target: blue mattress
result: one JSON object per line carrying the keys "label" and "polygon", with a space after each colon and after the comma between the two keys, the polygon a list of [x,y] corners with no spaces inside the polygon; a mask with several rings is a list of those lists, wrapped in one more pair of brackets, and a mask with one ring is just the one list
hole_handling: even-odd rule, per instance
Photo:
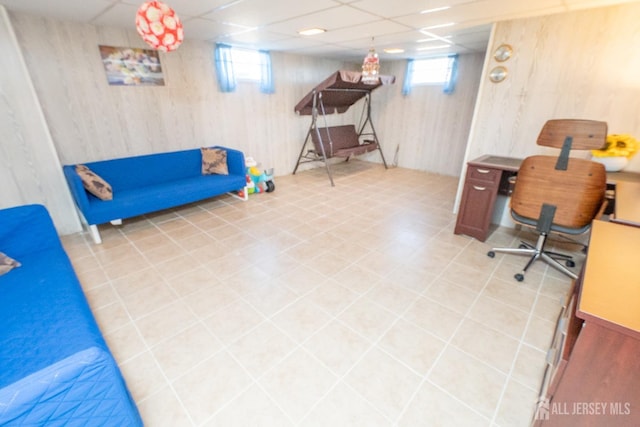
{"label": "blue mattress", "polygon": [[38,204],[0,210],[0,250],[20,262],[22,266],[0,277],[0,425],[53,426],[57,425],[110,426],[140,426],[142,422],[119,370],[99,330],[71,264],[62,246],[46,209]]}

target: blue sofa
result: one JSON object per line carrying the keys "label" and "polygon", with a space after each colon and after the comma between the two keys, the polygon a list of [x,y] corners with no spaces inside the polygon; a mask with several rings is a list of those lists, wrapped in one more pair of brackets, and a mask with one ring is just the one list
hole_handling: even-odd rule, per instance
{"label": "blue sofa", "polygon": [[97,225],[110,222],[117,223],[123,219],[129,218],[198,201],[227,193],[233,194],[244,189],[246,185],[246,170],[243,152],[223,147],[227,152],[228,175],[202,175],[202,159],[200,149],[194,149],[122,158],[86,163],[86,166],[106,181],[113,188],[113,200],[104,201],[86,191],[74,165],[65,165],[63,169],[76,205],[89,228],[95,243],[101,243]]}
{"label": "blue sofa", "polygon": [[119,370],[98,328],[72,266],[62,246],[47,210],[42,205],[28,205],[0,210],[0,250],[22,264],[0,277],[0,425],[45,426],[142,426],[142,421]]}

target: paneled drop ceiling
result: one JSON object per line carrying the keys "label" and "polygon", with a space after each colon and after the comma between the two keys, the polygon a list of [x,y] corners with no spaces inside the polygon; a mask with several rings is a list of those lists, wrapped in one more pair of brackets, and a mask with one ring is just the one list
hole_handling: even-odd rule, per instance
{"label": "paneled drop ceiling", "polygon": [[[492,23],[510,19],[545,15],[630,2],[630,0],[164,0],[178,13],[184,24],[185,38],[227,43],[232,45],[341,59],[361,59],[372,43],[382,58],[402,58],[427,56],[452,52],[463,53],[485,51]],[[135,14],[142,1],[130,0],[0,0],[8,10],[48,16],[61,20],[134,29]],[[317,27],[327,31],[314,36],[300,36],[297,31]],[[402,53],[388,54],[383,51],[390,48],[403,49]]]}

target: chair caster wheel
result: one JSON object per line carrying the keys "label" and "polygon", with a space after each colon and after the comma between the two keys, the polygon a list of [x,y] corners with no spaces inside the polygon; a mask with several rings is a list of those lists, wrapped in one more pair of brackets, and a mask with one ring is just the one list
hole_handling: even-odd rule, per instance
{"label": "chair caster wheel", "polygon": [[495,257],[495,252],[493,251],[489,251],[487,254],[488,257],[493,258]]}
{"label": "chair caster wheel", "polygon": [[567,267],[571,267],[569,268],[575,267],[575,262],[571,260],[567,260],[565,263]]}
{"label": "chair caster wheel", "polygon": [[520,244],[519,247],[521,249],[527,249],[528,247],[528,246],[524,244]]}
{"label": "chair caster wheel", "polygon": [[515,273],[514,277],[518,282],[522,282],[524,279],[524,275],[520,273],[516,274]]}

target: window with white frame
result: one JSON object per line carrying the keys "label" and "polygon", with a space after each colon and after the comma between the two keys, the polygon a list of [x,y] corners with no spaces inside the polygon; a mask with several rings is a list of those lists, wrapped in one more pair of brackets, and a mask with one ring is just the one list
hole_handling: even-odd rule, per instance
{"label": "window with white frame", "polygon": [[402,91],[403,95],[409,95],[413,86],[422,85],[442,85],[445,94],[451,94],[454,90],[457,77],[457,68],[458,54],[421,59],[409,59],[407,62],[407,67]]}
{"label": "window with white frame", "polygon": [[261,82],[261,70],[262,72],[260,52],[256,50],[235,47],[231,49],[231,53],[235,75],[238,81],[250,81]]}
{"label": "window with white frame", "polygon": [[436,57],[418,60],[414,60],[413,69],[413,73],[411,83],[412,86],[419,85],[438,85],[446,83],[450,80],[453,68],[454,57],[450,56],[446,56],[444,57]]}

